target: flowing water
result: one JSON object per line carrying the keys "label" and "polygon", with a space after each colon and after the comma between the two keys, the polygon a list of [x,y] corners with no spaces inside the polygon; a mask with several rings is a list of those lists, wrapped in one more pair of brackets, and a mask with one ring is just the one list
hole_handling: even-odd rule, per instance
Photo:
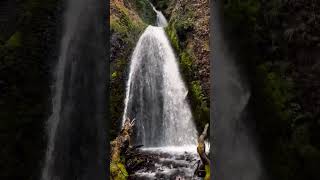
{"label": "flowing water", "polygon": [[228,49],[226,36],[223,32],[223,23],[219,13],[223,6],[223,2],[218,1],[214,1],[212,5],[214,12],[213,17],[214,25],[212,30],[214,33],[214,38],[211,37],[214,44],[214,48],[213,75],[213,79],[214,83],[213,88],[213,100],[212,100],[214,109],[213,113],[214,125],[210,130],[214,140],[215,153],[212,153],[211,158],[215,160],[214,175],[214,179],[225,180],[257,180],[262,179],[263,170],[262,169],[261,160],[257,152],[253,137],[245,121],[250,117],[248,114],[248,104],[251,94],[250,90],[241,72],[235,62],[235,56],[232,55],[232,51]]}
{"label": "flowing water", "polygon": [[[135,130],[136,134],[134,143],[141,144],[147,147],[174,146],[189,145],[193,145],[197,143],[197,133],[194,124],[190,108],[186,98],[188,92],[180,74],[179,69],[175,55],[163,27],[148,26],[140,38],[133,53],[131,62],[125,102],[125,108],[123,118],[123,122],[127,117],[136,119]],[[161,20],[159,26],[163,26],[166,21]],[[158,14],[158,18],[164,16]],[[162,13],[158,11],[156,13]]]}
{"label": "flowing water", "polygon": [[194,175],[194,172],[198,164],[199,158],[196,150],[196,146],[192,146],[172,147],[168,147],[150,148],[144,148],[140,151],[146,156],[150,156],[149,161],[151,161],[150,165],[145,166],[136,171],[133,175],[131,175],[129,179],[149,180],[150,179],[164,179],[162,180],[172,179],[177,180],[180,176],[180,180],[184,179],[185,180],[190,179],[197,180],[202,179]]}
{"label": "flowing water", "polygon": [[197,136],[197,132],[193,122],[192,114],[186,98],[188,91],[183,81],[179,70],[179,66],[173,50],[167,37],[164,28],[168,24],[162,13],[153,8],[157,15],[157,26],[148,26],[140,38],[136,46],[132,56],[126,94],[123,121],[127,118],[136,119],[134,133],[135,133],[133,142],[136,144],[143,144],[145,148],[141,150],[145,154],[157,155],[161,157],[154,167],[141,169],[135,173],[132,177],[143,179],[150,179],[161,178],[168,179],[178,175],[190,179],[193,175],[196,166],[192,166],[199,159],[196,152]]}
{"label": "flowing water", "polygon": [[168,23],[165,17],[162,13],[163,12],[159,11],[150,3],[153,9],[156,14],[157,18],[156,16],[156,22],[157,26],[161,27],[165,27],[169,24]]}
{"label": "flowing water", "polygon": [[102,31],[103,13],[102,15],[103,5],[97,0],[68,0],[66,3],[66,11],[64,17],[64,31],[60,46],[60,53],[55,72],[55,82],[53,86],[52,113],[47,123],[48,145],[42,175],[42,180],[68,180],[75,179],[79,180],[96,179],[105,179],[105,144],[103,124],[105,77],[106,72],[104,50]]}

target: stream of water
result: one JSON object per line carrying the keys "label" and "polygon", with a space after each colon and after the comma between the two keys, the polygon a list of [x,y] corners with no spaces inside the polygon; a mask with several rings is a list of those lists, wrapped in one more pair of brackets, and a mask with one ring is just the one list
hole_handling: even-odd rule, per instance
{"label": "stream of water", "polygon": [[52,109],[52,113],[47,122],[48,143],[41,180],[71,180],[106,179],[105,156],[106,149],[103,119],[104,114],[105,80],[106,68],[105,63],[103,35],[101,32],[103,19],[102,13],[103,7],[99,0],[69,0],[65,2],[66,8],[64,16],[64,31],[60,46],[60,53],[54,74],[55,80],[53,86]]}
{"label": "stream of water", "polygon": [[134,142],[137,144],[142,144],[146,147],[183,146],[184,145],[193,145],[197,144],[197,133],[190,108],[186,98],[188,91],[183,81],[179,70],[179,66],[173,50],[167,37],[164,28],[167,23],[161,12],[156,10],[158,26],[148,26],[140,38],[136,46],[132,56],[126,94],[123,121],[127,118],[136,119],[135,132],[135,137]]}
{"label": "stream of water", "polygon": [[188,91],[182,79],[176,57],[165,32],[164,27],[167,26],[167,21],[162,13],[153,7],[157,15],[157,26],[148,26],[140,38],[136,46],[132,56],[126,94],[123,121],[127,118],[136,119],[134,133],[134,144],[143,144],[145,148],[140,150],[146,155],[161,157],[150,167],[146,167],[139,170],[130,177],[133,179],[170,179],[178,177],[185,179],[198,179],[193,175],[196,168],[195,164],[199,159],[196,149],[197,141],[197,132],[193,120],[191,110],[186,98]]}

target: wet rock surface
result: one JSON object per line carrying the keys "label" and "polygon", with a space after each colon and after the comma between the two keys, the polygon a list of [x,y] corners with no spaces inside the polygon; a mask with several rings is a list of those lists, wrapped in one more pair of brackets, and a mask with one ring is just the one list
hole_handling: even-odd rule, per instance
{"label": "wet rock surface", "polygon": [[177,152],[173,152],[165,151],[158,149],[147,148],[145,149],[138,149],[127,153],[126,169],[130,175],[128,179],[150,180],[151,179],[171,179],[175,180],[180,178],[181,180],[186,179],[202,179],[194,175],[199,159],[198,155],[194,152],[181,151]]}

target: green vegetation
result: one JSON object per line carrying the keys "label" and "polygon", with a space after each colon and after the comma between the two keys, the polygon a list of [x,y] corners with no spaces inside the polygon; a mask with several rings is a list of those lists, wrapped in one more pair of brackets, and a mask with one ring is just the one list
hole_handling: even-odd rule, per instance
{"label": "green vegetation", "polygon": [[[110,17],[111,47],[111,74],[110,102],[111,124],[112,128],[107,132],[111,135],[111,139],[114,139],[118,133],[121,122],[121,118],[124,107],[123,103],[125,96],[125,86],[131,54],[136,43],[140,35],[147,26],[147,23],[144,22],[135,11],[132,10],[128,7],[116,2],[117,1],[112,1],[111,6],[114,10]],[[127,2],[129,7],[137,5],[131,2]]]}
{"label": "green vegetation", "polygon": [[192,24],[194,15],[191,9],[183,14],[175,15],[175,13],[169,22],[169,24],[166,28],[166,32],[172,45],[176,52],[179,58],[179,62],[182,73],[185,81],[189,90],[189,94],[188,97],[190,101],[191,106],[197,129],[200,131],[203,129],[206,123],[209,123],[210,119],[209,113],[209,107],[208,103],[209,99],[204,95],[200,80],[195,73],[198,69],[194,62],[196,58],[194,52],[192,48],[187,47],[187,39],[186,35],[192,28]]}
{"label": "green vegetation", "polygon": [[145,0],[135,0],[135,8],[138,13],[140,18],[147,24],[153,25],[155,23],[156,19],[156,15],[153,10],[151,5],[150,5],[149,1]]}
{"label": "green vegetation", "polygon": [[[134,1],[126,1],[122,4],[115,1],[111,1],[111,7],[113,10],[111,14],[110,21],[111,43],[111,73],[110,102],[111,124],[111,129],[107,129],[112,140],[116,137],[120,131],[119,127],[121,126],[122,114],[124,107],[125,90],[126,90],[125,84],[126,82],[131,54],[140,35],[149,24],[153,24],[155,20],[155,14],[147,0],[138,0]],[[110,165],[111,178],[114,180],[122,180],[127,179],[128,175],[125,166],[125,159],[121,157],[121,160],[111,162]]]}
{"label": "green vegetation", "polygon": [[118,161],[120,162],[111,162],[110,164],[110,168],[111,180],[126,180],[128,177],[128,171],[127,173],[126,169],[124,165],[124,162]]}
{"label": "green vegetation", "polygon": [[205,170],[206,176],[205,174],[204,180],[210,180],[210,175],[211,177],[210,172],[210,166],[208,165],[205,166]]}
{"label": "green vegetation", "polygon": [[320,19],[315,18],[313,8],[319,7],[319,3],[312,1],[301,3],[297,1],[285,1],[273,0],[269,1],[249,0],[242,1],[234,0],[226,0],[224,6],[227,35],[232,41],[231,49],[236,49],[237,62],[247,73],[251,87],[252,97],[249,105],[254,113],[253,120],[257,126],[258,141],[266,168],[270,178],[282,180],[317,179],[319,176],[316,168],[320,161],[320,143],[314,140],[320,137],[319,110],[319,105],[314,102],[320,97],[310,91],[318,91],[316,87],[319,79],[314,78],[320,71],[316,66],[315,56],[309,56],[314,52],[320,50],[311,48],[317,36],[315,32],[319,31],[320,27],[314,23]]}
{"label": "green vegetation", "polygon": [[165,11],[169,6],[169,4],[173,1],[169,0],[152,0],[150,1],[154,4],[153,5],[157,7],[157,9],[162,10],[160,11]]}

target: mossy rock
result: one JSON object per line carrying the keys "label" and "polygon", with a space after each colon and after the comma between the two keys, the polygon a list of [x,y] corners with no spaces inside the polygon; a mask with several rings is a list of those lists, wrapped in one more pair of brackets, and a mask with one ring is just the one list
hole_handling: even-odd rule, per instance
{"label": "mossy rock", "polygon": [[110,165],[110,169],[111,179],[114,180],[126,180],[128,177],[128,172],[127,172],[125,167],[123,163],[119,162],[111,162]]}

